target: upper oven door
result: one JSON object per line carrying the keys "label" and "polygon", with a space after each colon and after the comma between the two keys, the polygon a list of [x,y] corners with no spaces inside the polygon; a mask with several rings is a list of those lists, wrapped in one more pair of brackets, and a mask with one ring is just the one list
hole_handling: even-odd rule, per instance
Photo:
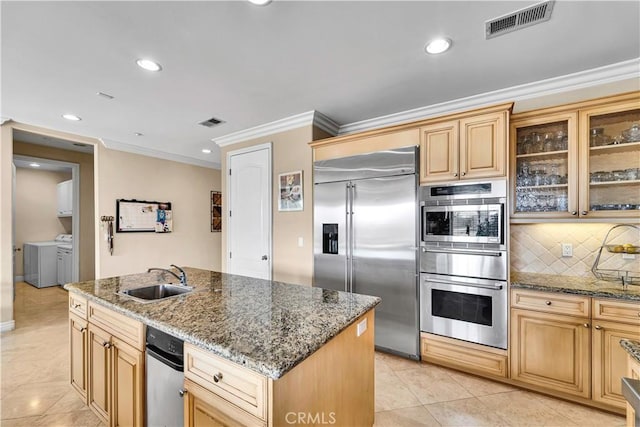
{"label": "upper oven door", "polygon": [[422,206],[422,242],[449,242],[472,243],[489,243],[504,244],[503,230],[504,204],[478,204],[477,205],[447,206]]}

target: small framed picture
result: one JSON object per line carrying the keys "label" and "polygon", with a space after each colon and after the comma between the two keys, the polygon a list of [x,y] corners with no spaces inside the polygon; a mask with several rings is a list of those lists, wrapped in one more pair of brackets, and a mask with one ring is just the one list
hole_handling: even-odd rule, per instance
{"label": "small framed picture", "polygon": [[279,211],[303,211],[303,171],[293,171],[295,172],[290,172],[279,174]]}
{"label": "small framed picture", "polygon": [[211,191],[211,232],[221,232],[222,226],[222,196],[221,192],[215,191]]}

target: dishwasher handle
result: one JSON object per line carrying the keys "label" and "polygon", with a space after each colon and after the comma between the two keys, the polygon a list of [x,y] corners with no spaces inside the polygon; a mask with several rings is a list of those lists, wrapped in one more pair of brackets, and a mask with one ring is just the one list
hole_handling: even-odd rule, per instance
{"label": "dishwasher handle", "polygon": [[179,371],[183,371],[184,367],[184,361],[180,360],[176,360],[165,354],[160,350],[150,345],[147,345],[146,350],[148,355],[152,357],[175,370]]}

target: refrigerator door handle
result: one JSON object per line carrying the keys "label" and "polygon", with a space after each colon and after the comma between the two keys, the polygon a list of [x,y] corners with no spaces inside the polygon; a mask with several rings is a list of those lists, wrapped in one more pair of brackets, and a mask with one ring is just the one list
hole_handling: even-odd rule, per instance
{"label": "refrigerator door handle", "polygon": [[349,236],[350,240],[349,244],[350,248],[349,273],[349,293],[354,291],[353,262],[354,242],[353,215],[354,215],[353,208],[354,201],[355,195],[355,190],[356,186],[355,183],[351,183],[350,186],[351,190],[349,200],[349,209],[350,213],[348,226],[350,230]]}
{"label": "refrigerator door handle", "polygon": [[349,224],[350,212],[350,184],[346,182],[345,187],[345,251],[345,255],[346,259],[344,277],[345,291],[349,292],[351,287],[350,283],[349,272],[349,267],[351,262],[350,247],[350,228]]}

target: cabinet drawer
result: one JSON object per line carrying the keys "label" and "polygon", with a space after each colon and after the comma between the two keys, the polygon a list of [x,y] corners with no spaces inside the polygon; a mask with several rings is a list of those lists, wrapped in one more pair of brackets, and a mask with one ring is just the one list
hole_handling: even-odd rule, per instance
{"label": "cabinet drawer", "polygon": [[87,301],[85,298],[70,292],[69,295],[69,311],[75,314],[83,319],[87,319]]}
{"label": "cabinet drawer", "polygon": [[88,304],[88,321],[98,326],[116,337],[129,344],[138,350],[144,351],[145,345],[145,330],[143,324],[126,316],[108,309],[90,301]]}
{"label": "cabinet drawer", "polygon": [[609,320],[640,325],[640,303],[636,302],[626,302],[604,299],[599,299],[593,298],[593,319]]}
{"label": "cabinet drawer", "polygon": [[251,414],[266,421],[266,398],[268,382],[267,378],[196,347],[185,343],[184,347],[185,353],[185,377],[189,379]]}
{"label": "cabinet drawer", "polygon": [[511,295],[511,307],[545,312],[584,317],[590,317],[590,297],[586,297],[556,293],[529,291],[514,289]]}

